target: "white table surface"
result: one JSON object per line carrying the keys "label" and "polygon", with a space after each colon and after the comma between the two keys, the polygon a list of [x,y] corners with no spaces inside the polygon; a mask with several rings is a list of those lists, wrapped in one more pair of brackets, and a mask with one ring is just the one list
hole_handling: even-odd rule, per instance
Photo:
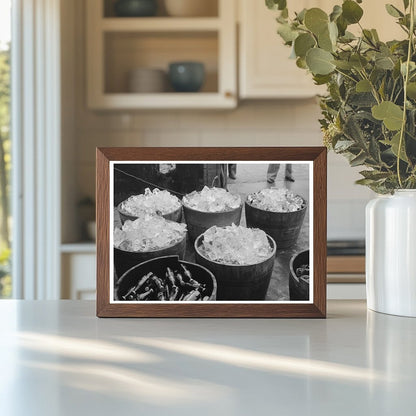
{"label": "white table surface", "polygon": [[395,317],[367,311],[362,301],[329,301],[327,320],[167,319],[99,319],[95,317],[95,303],[84,301],[0,301],[0,416],[129,415],[283,415],[394,415],[403,416],[416,414],[416,319]]}

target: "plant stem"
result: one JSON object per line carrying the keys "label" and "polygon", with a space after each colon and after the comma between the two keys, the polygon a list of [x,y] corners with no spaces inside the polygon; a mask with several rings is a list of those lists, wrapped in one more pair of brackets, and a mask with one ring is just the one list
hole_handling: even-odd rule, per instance
{"label": "plant stem", "polygon": [[347,78],[348,78],[355,83],[359,82],[354,78],[338,69],[339,68],[335,68],[335,71],[344,76]]}
{"label": "plant stem", "polygon": [[366,73],[364,68],[362,66],[362,71],[360,71],[360,74],[364,80],[367,80],[370,85],[372,94],[378,105],[379,103],[380,105],[380,100],[378,94],[378,93],[374,85],[369,78]]}
{"label": "plant stem", "polygon": [[404,79],[404,88],[403,86],[404,94],[403,113],[402,124],[400,132],[400,136],[398,149],[397,160],[397,170],[398,180],[400,188],[403,188],[400,169],[400,158],[403,145],[407,119],[406,115],[407,107],[407,86],[409,78],[409,71],[412,54],[413,47],[414,27],[414,0],[410,0],[409,4],[410,8],[410,26],[409,35],[408,50],[406,64],[406,69]]}

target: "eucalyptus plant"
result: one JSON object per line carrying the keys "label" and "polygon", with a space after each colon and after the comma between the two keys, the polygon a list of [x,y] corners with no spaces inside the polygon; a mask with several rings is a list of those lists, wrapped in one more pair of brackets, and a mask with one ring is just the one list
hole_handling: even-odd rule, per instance
{"label": "eucalyptus plant", "polygon": [[[360,173],[364,177],[356,182],[382,194],[391,193],[400,188],[416,189],[416,85],[414,0],[403,0],[403,7],[400,9],[390,4],[385,5],[388,12],[404,32],[404,39],[382,42],[375,29],[362,28],[360,22],[364,12],[360,4],[362,0],[344,0],[340,5],[335,5],[329,14],[319,8],[303,9],[290,17],[286,0],[266,0],[266,5],[271,9],[278,10],[278,33],[286,44],[292,48],[292,55],[296,60],[296,65],[310,72],[315,83],[327,86],[327,95],[319,97],[323,117],[320,121],[326,147],[347,157],[351,166],[366,166]],[[357,37],[349,30],[354,24],[357,28]]]}

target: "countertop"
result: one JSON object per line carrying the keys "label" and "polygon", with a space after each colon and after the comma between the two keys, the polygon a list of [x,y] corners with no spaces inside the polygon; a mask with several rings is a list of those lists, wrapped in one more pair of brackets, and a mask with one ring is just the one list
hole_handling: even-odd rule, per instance
{"label": "countertop", "polygon": [[328,320],[232,319],[99,319],[95,317],[95,303],[87,301],[0,301],[0,416],[41,415],[145,415],[283,415],[416,415],[416,319],[391,316],[368,311],[363,301],[333,301],[328,303]]}

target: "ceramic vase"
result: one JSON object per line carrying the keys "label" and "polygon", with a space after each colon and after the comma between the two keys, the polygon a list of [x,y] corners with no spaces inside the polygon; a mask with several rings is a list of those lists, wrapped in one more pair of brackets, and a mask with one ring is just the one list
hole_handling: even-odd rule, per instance
{"label": "ceramic vase", "polygon": [[416,190],[397,190],[394,195],[380,196],[369,202],[366,208],[366,279],[367,301],[368,308],[375,311],[389,314],[412,317],[416,317]]}

